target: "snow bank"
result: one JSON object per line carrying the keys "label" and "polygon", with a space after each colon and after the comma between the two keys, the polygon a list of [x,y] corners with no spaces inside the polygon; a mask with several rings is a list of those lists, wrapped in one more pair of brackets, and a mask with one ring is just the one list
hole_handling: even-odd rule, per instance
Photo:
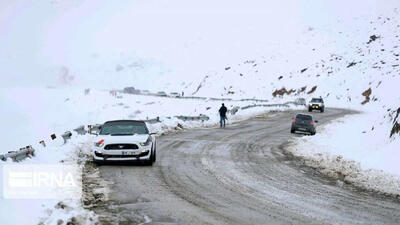
{"label": "snow bank", "polygon": [[[144,120],[159,117],[161,122],[150,126],[154,132],[163,132],[176,129],[216,125],[219,121],[219,115],[218,111],[222,102],[230,109],[257,104],[254,100],[238,101],[228,101],[172,98],[125,94],[112,95],[107,91],[100,91],[92,90],[86,95],[84,89],[62,88],[58,89],[50,88],[2,88],[0,92],[0,107],[4,108],[1,113],[2,118],[7,118],[0,129],[1,133],[6,135],[0,153],[4,153],[8,151],[18,149],[23,146],[31,145],[40,147],[39,142],[44,139],[46,143],[50,141],[50,135],[54,133],[59,136],[66,131],[70,131],[82,125],[101,124],[108,120],[125,119],[131,119]],[[238,111],[235,115],[229,115],[228,123],[247,118],[253,115],[269,111],[289,108],[289,106],[275,106],[273,107],[256,107]],[[181,121],[175,116],[198,116],[205,115],[209,117],[209,121]],[[294,105],[289,105],[292,109],[297,107]],[[15,141],[18,136],[19,142]]]}
{"label": "snow bank", "polygon": [[[30,224],[34,223],[49,224],[57,224],[61,222],[65,223],[72,222],[82,224],[95,224],[97,217],[93,212],[83,209],[81,201],[81,196],[63,196],[60,198],[51,198],[47,199],[43,198],[21,199],[10,199],[2,197],[0,200],[0,211],[6,215],[2,217],[4,224]],[[25,166],[34,165],[38,166],[45,165],[69,165],[76,168],[73,170],[74,176],[81,176],[83,165],[81,156],[87,154],[90,149],[81,147],[86,143],[92,143],[90,136],[78,136],[73,138],[70,142],[64,145],[62,140],[48,141],[46,148],[42,147],[36,146],[35,156],[17,163],[12,162],[9,160],[6,162],[0,161],[0,168],[3,169],[8,165],[18,165]],[[3,173],[0,173],[0,179],[5,182],[3,179]],[[75,193],[82,193],[78,189]],[[80,151],[87,151],[83,153]]]}
{"label": "snow bank", "polygon": [[400,167],[398,161],[400,155],[398,143],[389,141],[386,130],[372,130],[365,121],[372,121],[376,119],[374,113],[364,113],[362,114],[350,115],[332,122],[320,128],[318,133],[314,136],[306,136],[298,138],[293,138],[287,150],[295,156],[302,158],[306,164],[321,171],[323,173],[334,178],[339,179],[365,189],[398,196],[400,193]]}
{"label": "snow bank", "polygon": [[[90,158],[92,145],[96,140],[96,136],[92,135],[79,136],[74,132],[71,140],[64,144],[60,135],[66,131],[71,131],[81,125],[96,124],[101,124],[108,120],[125,119],[143,119],[159,117],[161,122],[149,125],[150,131],[160,134],[179,131],[183,129],[207,126],[216,126],[219,121],[218,109],[223,101],[171,98],[124,94],[111,95],[108,91],[100,91],[92,90],[88,92],[83,89],[59,88],[2,88],[0,92],[0,106],[3,110],[1,118],[8,118],[0,128],[3,137],[1,153],[16,149],[22,146],[32,145],[36,149],[35,156],[18,163],[22,165],[41,164],[73,164],[78,172],[82,172],[85,161]],[[82,208],[82,201],[86,205],[95,204],[91,196],[80,196],[74,199],[66,199],[61,201],[40,199],[34,200],[16,200],[0,199],[0,206],[2,213],[18,211],[29,212],[29,216],[21,217],[17,215],[7,218],[7,224],[29,224],[33,222],[48,224],[55,224],[59,220],[68,221],[75,220],[83,224],[94,224],[97,220],[93,213]],[[235,115],[229,115],[228,124],[248,118],[255,115],[273,110],[282,110],[304,108],[304,106],[287,105],[289,106],[256,107],[238,111]],[[241,107],[256,104],[256,101],[248,100],[244,101],[224,101],[229,110],[235,107]],[[182,121],[175,117],[179,115],[190,116],[199,116],[200,114],[208,116],[209,121]],[[84,181],[91,186],[98,186],[97,192],[104,192],[101,184],[92,184],[91,176],[96,176],[96,171],[85,171]],[[9,161],[5,162],[0,161],[0,165],[16,164]],[[50,135],[54,133],[58,136],[55,140],[51,140]],[[38,141],[44,140],[47,146],[43,147]]]}

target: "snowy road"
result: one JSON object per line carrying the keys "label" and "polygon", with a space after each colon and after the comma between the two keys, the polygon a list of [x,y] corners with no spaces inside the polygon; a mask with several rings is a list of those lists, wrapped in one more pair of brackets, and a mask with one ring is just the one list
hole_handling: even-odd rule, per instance
{"label": "snowy road", "polygon": [[[112,182],[110,199],[106,207],[99,207],[94,210],[102,216],[102,222],[111,221],[123,224],[269,224],[400,224],[400,201],[356,190],[350,186],[325,177],[283,154],[282,148],[292,135],[289,131],[291,117],[296,111],[271,113],[230,125],[225,129],[214,128],[189,130],[181,133],[164,136],[158,139],[158,158],[156,164],[152,167],[115,165],[100,166],[101,178]],[[348,111],[336,109],[327,109],[325,113],[313,113],[321,124],[349,113]]]}

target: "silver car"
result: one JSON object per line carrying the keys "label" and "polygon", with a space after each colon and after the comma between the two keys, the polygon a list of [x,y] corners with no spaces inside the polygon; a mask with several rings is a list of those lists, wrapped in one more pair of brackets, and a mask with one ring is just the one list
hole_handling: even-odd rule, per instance
{"label": "silver car", "polygon": [[308,111],[311,112],[314,110],[319,110],[322,114],[324,111],[325,107],[324,102],[322,98],[322,97],[318,98],[311,98],[313,99],[309,102]]}

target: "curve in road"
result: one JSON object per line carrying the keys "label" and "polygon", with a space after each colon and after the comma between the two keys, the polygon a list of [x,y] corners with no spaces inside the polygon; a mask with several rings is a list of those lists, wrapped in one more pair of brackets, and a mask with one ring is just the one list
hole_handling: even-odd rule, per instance
{"label": "curve in road", "polygon": [[[290,118],[299,111],[283,111],[270,113],[230,125],[224,129],[214,128],[189,130],[181,133],[163,136],[158,139],[158,158],[153,167],[118,165],[100,166],[100,173],[102,178],[113,183],[107,207],[94,209],[102,218],[102,223],[137,224],[290,224],[400,224],[400,203],[396,200],[357,190],[348,185],[339,186],[336,181],[323,176],[311,169],[294,162],[284,154],[281,147],[294,135],[290,133]],[[352,112],[339,109],[329,109],[324,113],[312,113],[320,121],[320,125]]]}

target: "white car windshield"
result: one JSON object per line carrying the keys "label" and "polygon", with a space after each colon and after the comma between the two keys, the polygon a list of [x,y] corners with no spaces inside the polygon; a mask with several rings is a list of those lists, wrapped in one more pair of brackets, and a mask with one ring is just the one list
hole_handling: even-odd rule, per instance
{"label": "white car windshield", "polygon": [[116,135],[114,136],[123,135],[146,134],[148,134],[149,133],[147,128],[144,122],[138,121],[113,121],[111,122],[106,122],[102,127],[100,133],[100,135]]}

